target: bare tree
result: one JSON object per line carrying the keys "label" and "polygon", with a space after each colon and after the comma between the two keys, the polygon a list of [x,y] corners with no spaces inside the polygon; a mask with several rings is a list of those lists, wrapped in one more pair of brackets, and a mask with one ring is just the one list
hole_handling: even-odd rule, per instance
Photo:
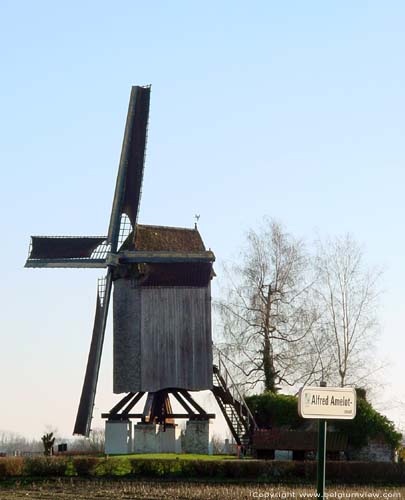
{"label": "bare tree", "polygon": [[94,428],[96,429],[92,429],[89,438],[90,449],[93,451],[98,451],[96,452],[104,453],[105,445],[105,432],[103,428]]}
{"label": "bare tree", "polygon": [[329,348],[322,353],[322,359],[328,364],[330,381],[341,386],[357,384],[363,387],[376,368],[366,361],[367,355],[371,351],[378,324],[377,318],[378,292],[377,286],[381,272],[366,267],[361,248],[349,234],[323,243],[318,242],[318,253],[315,260],[317,275],[316,293],[321,314],[320,328]]}
{"label": "bare tree", "polygon": [[105,432],[103,428],[96,428],[91,430],[89,438],[83,437],[76,437],[72,440],[70,438],[69,448],[70,450],[80,452],[88,451],[89,452],[96,452],[103,453],[105,446]]}
{"label": "bare tree", "polygon": [[251,230],[247,236],[247,245],[242,255],[240,264],[234,265],[227,269],[228,287],[223,300],[218,301],[217,306],[220,314],[225,342],[221,345],[221,349],[242,377],[246,390],[261,386],[268,391],[277,391],[280,384],[295,385],[298,381],[304,382],[313,375],[313,365],[308,372],[308,363],[303,361],[309,354],[302,342],[317,320],[317,314],[311,296],[311,280],[308,272],[310,265],[303,244],[284,231],[281,225],[273,220],[265,219],[262,227],[259,232]]}
{"label": "bare tree", "polygon": [[52,432],[48,433],[45,433],[41,438],[43,444],[44,450],[44,455],[46,456],[50,456],[54,454],[53,450],[55,442],[55,438]]}
{"label": "bare tree", "polygon": [[225,454],[225,441],[222,435],[215,432],[212,436],[211,440],[212,446],[212,451],[213,455],[216,455]]}
{"label": "bare tree", "polygon": [[5,453],[9,455],[23,451],[26,452],[39,452],[43,449],[42,442],[38,440],[30,440],[23,436],[19,434],[13,432],[0,430],[0,453]]}

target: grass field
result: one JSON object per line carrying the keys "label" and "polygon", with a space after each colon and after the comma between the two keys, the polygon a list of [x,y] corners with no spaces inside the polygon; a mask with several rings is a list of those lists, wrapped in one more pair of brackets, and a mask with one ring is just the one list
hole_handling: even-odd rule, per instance
{"label": "grass field", "polygon": [[193,460],[228,460],[232,459],[236,460],[238,458],[234,455],[215,455],[193,454],[186,454],[164,453],[158,453],[154,454],[150,453],[149,454],[113,455],[117,457],[136,459],[165,459],[170,459]]}
{"label": "grass field", "polygon": [[[17,483],[11,487],[0,487],[0,500],[17,500],[21,499],[38,500],[98,500],[102,499],[151,500],[226,500],[253,499],[258,498],[296,500],[312,498],[315,492],[315,488],[250,484],[239,485],[235,484],[222,484],[186,482],[106,481],[85,481],[72,479],[38,483],[24,486]],[[329,498],[335,498],[344,500],[361,499],[405,499],[405,488],[337,487],[330,486],[327,490]]]}

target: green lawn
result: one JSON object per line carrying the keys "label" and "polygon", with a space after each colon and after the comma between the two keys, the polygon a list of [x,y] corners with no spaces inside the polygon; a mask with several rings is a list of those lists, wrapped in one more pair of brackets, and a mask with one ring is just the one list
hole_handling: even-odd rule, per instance
{"label": "green lawn", "polygon": [[156,453],[154,454],[141,454],[119,455],[113,455],[119,458],[144,459],[166,459],[193,460],[233,460],[238,458],[234,455],[216,455],[194,454],[186,454],[164,453]]}

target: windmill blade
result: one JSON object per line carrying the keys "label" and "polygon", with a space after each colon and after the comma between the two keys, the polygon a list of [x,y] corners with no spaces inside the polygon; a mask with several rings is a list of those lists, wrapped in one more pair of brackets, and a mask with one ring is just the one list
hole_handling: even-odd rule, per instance
{"label": "windmill blade", "polygon": [[136,223],[140,199],[144,167],[145,152],[147,137],[147,129],[149,112],[150,92],[150,86],[146,87],[132,86],[125,130],[115,191],[111,216],[108,234],[108,241],[111,245],[111,250],[114,254],[117,249],[120,227],[121,215],[126,213],[134,229]]}
{"label": "windmill blade", "polygon": [[66,236],[32,236],[29,254],[25,267],[105,267],[105,262],[109,248],[105,236],[68,237]]}
{"label": "windmill blade", "polygon": [[109,268],[105,280],[105,285],[99,284],[98,289],[96,311],[92,336],[85,376],[74,430],[74,434],[79,434],[85,436],[89,436],[96,392],[99,371],[108,313],[112,284],[112,272]]}

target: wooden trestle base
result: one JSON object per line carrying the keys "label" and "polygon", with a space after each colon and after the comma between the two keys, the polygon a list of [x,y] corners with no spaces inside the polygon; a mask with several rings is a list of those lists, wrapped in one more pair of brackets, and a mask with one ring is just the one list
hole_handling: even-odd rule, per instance
{"label": "wooden trestle base", "polygon": [[[170,389],[147,393],[146,402],[142,413],[130,413],[133,408],[145,394],[144,392],[129,393],[123,398],[107,413],[101,415],[103,419],[108,419],[108,421],[124,421],[133,418],[141,419],[142,423],[160,424],[166,426],[174,426],[174,419],[204,420],[215,419],[215,414],[206,412],[192,397],[188,391],[181,389]],[[169,397],[170,393],[179,403],[185,411],[184,413],[173,413],[171,403]]]}

